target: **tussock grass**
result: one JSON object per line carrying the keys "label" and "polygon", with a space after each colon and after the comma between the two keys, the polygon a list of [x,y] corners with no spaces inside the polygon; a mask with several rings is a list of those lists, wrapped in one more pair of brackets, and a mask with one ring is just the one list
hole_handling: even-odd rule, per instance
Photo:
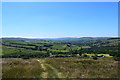
{"label": "tussock grass", "polygon": [[43,70],[40,65],[40,62],[36,61],[39,59],[28,59],[12,58],[4,58],[3,61],[3,78],[42,78],[43,73],[47,73],[48,76],[46,77],[51,78],[58,78],[56,77],[60,74],[65,75],[61,77],[68,78],[117,78],[118,76],[118,62],[116,61],[97,60],[84,59],[74,58],[70,57],[72,58],[39,58],[44,61],[46,62],[42,63],[45,65],[46,69],[47,70]]}
{"label": "tussock grass", "polygon": [[10,58],[12,59],[8,58],[5,58],[7,59],[3,59],[3,66],[2,64],[3,70],[2,69],[3,73],[3,76],[1,77],[6,78],[41,78],[41,76],[40,76],[42,71],[43,71],[40,67],[40,66],[37,61],[33,59],[27,59],[29,60],[24,59],[26,60],[15,58]]}
{"label": "tussock grass", "polygon": [[67,77],[65,78],[114,78],[118,77],[118,72],[117,74],[118,69],[118,65],[116,61],[110,61],[98,60],[100,61],[92,60],[86,60],[71,58],[58,58],[54,59],[48,59],[48,60],[46,59],[48,63],[52,65],[60,71]]}

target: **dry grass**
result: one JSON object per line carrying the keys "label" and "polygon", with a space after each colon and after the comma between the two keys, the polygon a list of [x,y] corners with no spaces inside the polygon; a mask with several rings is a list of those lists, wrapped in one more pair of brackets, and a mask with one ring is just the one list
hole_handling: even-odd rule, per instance
{"label": "dry grass", "polygon": [[47,73],[48,76],[46,77],[51,78],[57,78],[60,74],[65,75],[60,78],[116,78],[118,77],[117,68],[117,61],[104,61],[96,60],[98,61],[92,60],[86,60],[75,58],[44,58],[40,59],[46,61],[43,63],[47,69],[45,70],[44,71],[40,65],[41,65],[37,60],[39,59],[29,59],[13,58],[4,58],[3,61],[3,78],[42,78],[43,73]]}
{"label": "dry grass", "polygon": [[114,78],[118,77],[118,72],[117,74],[118,68],[117,64],[118,65],[116,61],[100,61],[90,60],[86,60],[71,58],[58,58],[54,59],[56,58],[49,59],[51,58],[46,58],[47,63],[51,64],[52,65],[65,75],[67,78],[100,78],[98,77],[103,78]]}
{"label": "dry grass", "polygon": [[39,63],[34,59],[25,60],[18,58],[20,59],[16,58],[5,58],[7,59],[3,59],[3,76],[1,77],[6,78],[41,78],[41,76],[40,76],[42,71],[43,71],[40,67]]}

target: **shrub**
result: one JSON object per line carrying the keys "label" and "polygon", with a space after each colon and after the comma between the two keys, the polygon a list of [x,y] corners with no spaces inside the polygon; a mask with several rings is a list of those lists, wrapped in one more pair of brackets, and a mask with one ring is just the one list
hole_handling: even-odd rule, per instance
{"label": "shrub", "polygon": [[23,59],[29,59],[29,57],[28,56],[24,56],[24,57],[21,58]]}
{"label": "shrub", "polygon": [[99,59],[95,56],[92,58],[95,60]]}
{"label": "shrub", "polygon": [[120,57],[114,57],[115,62],[116,61],[120,61]]}

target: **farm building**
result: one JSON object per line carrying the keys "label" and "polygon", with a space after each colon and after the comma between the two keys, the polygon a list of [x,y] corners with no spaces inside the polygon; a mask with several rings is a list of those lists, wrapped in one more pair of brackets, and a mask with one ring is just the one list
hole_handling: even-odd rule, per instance
{"label": "farm building", "polygon": [[98,54],[98,55],[95,56],[99,57],[106,57],[104,55]]}

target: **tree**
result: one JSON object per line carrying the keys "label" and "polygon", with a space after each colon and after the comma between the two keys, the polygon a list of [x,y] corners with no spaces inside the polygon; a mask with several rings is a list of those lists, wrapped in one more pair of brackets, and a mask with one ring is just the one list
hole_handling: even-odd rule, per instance
{"label": "tree", "polygon": [[99,59],[95,56],[93,56],[93,59],[95,60]]}
{"label": "tree", "polygon": [[67,47],[71,48],[69,50],[69,51],[72,56],[73,51],[71,46],[72,46],[70,42],[68,45],[67,43]]}
{"label": "tree", "polygon": [[35,46],[35,50],[39,50],[42,51],[42,50],[41,46]]}

